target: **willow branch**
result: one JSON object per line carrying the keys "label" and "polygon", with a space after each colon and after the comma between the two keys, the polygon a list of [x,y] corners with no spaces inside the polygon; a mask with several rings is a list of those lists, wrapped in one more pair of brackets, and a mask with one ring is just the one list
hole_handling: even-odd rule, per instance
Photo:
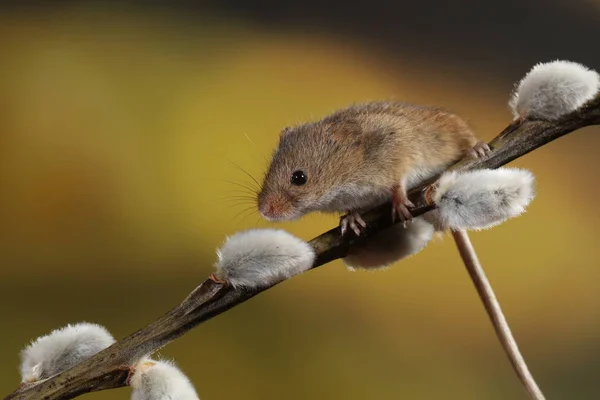
{"label": "willow branch", "polygon": [[[87,360],[49,379],[30,385],[21,387],[4,399],[7,400],[47,400],[72,399],[84,393],[127,386],[127,370],[142,357],[156,351],[198,325],[246,301],[275,285],[251,290],[235,289],[226,284],[217,282],[209,278],[203,282],[180,304],[147,326],[121,340]],[[579,110],[553,122],[525,120],[512,123],[490,143],[493,151],[483,159],[464,159],[450,168],[465,170],[499,167],[577,129],[590,125],[600,124],[600,95]],[[337,227],[309,241],[317,255],[313,269],[345,256],[352,245],[381,231],[392,225],[390,204],[385,204],[367,213],[363,217],[368,225],[361,237],[347,236],[342,237]],[[417,206],[411,210],[413,216],[419,216],[435,207],[428,200],[428,194],[436,179],[432,179],[409,193],[409,198]]]}
{"label": "willow branch", "polygon": [[529,370],[516,342],[491,285],[481,265],[470,240],[467,232],[463,230],[451,231],[462,259],[491,321],[498,338],[510,361],[512,366],[532,400],[545,400],[544,396]]}

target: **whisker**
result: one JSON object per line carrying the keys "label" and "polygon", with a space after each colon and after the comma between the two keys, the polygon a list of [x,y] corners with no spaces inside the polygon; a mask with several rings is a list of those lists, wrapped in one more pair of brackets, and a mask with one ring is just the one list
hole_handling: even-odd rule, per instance
{"label": "whisker", "polygon": [[221,197],[220,195],[219,199],[243,199],[254,202],[258,202],[258,197],[255,193],[249,194],[251,193],[238,192],[240,193],[224,193]]}
{"label": "whisker", "polygon": [[256,146],[255,141],[254,143],[250,137],[249,137],[247,133],[244,132],[243,134],[249,142],[255,146]]}
{"label": "whisker", "polygon": [[234,162],[233,161],[229,161],[229,162],[240,170],[245,174],[252,179],[252,180],[256,185],[257,189],[261,187],[261,185],[255,177],[243,168]]}
{"label": "whisker", "polygon": [[221,199],[222,202],[233,205],[242,205],[255,207],[256,205],[257,204],[253,201],[250,201],[246,199]]}
{"label": "whisker", "polygon": [[257,206],[258,203],[257,203],[256,199],[250,198],[227,197],[222,197],[218,199],[220,201],[232,204],[241,204],[248,205]]}
{"label": "whisker", "polygon": [[239,217],[247,213],[240,221],[241,222],[246,218],[253,214],[254,210],[255,211],[254,207],[249,207],[242,210],[236,214],[230,219],[229,223],[231,223]]}
{"label": "whisker", "polygon": [[251,144],[257,148],[264,161],[268,163],[269,161],[268,157],[266,155],[254,141],[244,132],[244,135]]}
{"label": "whisker", "polygon": [[222,199],[244,199],[256,201],[256,196],[244,195],[228,195],[220,197]]}
{"label": "whisker", "polygon": [[255,222],[254,220],[254,225],[258,225],[263,222],[265,221],[258,212],[257,215]]}
{"label": "whisker", "polygon": [[224,201],[224,203],[236,208],[239,207],[244,207],[248,208],[257,209],[256,205],[251,203],[246,202],[242,202],[235,200],[236,201],[231,200],[233,201]]}
{"label": "whisker", "polygon": [[[235,193],[247,195],[250,195],[250,193],[246,191],[236,189],[223,191],[221,192],[225,193],[230,193],[234,194]],[[254,191],[252,194],[253,195],[255,195]]]}
{"label": "whisker", "polygon": [[232,184],[240,187],[250,191],[250,192],[255,194],[258,192],[257,189],[242,183],[232,181],[224,180],[224,182]]}
{"label": "whisker", "polygon": [[237,203],[230,202],[225,203],[233,207],[234,208],[242,207],[246,207],[246,209],[254,209],[256,208],[254,204],[250,205],[250,204],[246,202],[247,203],[235,202]]}

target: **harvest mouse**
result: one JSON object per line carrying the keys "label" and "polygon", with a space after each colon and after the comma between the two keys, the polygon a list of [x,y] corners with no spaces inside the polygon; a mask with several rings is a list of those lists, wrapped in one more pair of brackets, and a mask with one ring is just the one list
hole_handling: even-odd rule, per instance
{"label": "harvest mouse", "polygon": [[407,191],[422,181],[440,172],[466,155],[483,156],[490,150],[487,144],[478,141],[466,122],[455,114],[441,109],[403,103],[383,101],[352,105],[318,120],[283,129],[258,196],[258,210],[269,221],[294,220],[312,211],[348,213],[339,220],[343,235],[349,226],[358,236],[366,225],[360,214],[391,199],[393,204],[392,217],[405,221],[413,218],[408,208],[414,206],[407,197]]}

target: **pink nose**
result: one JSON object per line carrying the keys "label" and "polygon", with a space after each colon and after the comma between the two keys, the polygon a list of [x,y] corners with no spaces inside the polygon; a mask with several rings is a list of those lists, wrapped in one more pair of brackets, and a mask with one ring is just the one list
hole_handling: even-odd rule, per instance
{"label": "pink nose", "polygon": [[276,219],[281,217],[284,211],[284,203],[279,196],[269,195],[259,202],[259,211],[265,218],[270,219]]}
{"label": "pink nose", "polygon": [[268,203],[264,202],[266,203],[261,204],[259,208],[260,213],[264,216],[267,217],[271,217],[271,216],[273,213],[274,212],[272,204]]}

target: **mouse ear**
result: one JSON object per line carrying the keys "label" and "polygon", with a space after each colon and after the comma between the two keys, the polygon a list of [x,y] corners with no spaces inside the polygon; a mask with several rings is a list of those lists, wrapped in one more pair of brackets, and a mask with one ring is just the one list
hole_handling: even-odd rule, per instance
{"label": "mouse ear", "polygon": [[327,130],[330,134],[332,139],[335,141],[342,141],[346,142],[351,138],[356,146],[362,144],[362,139],[363,133],[360,124],[353,120],[348,121],[337,122],[335,123],[331,123],[327,126]]}

